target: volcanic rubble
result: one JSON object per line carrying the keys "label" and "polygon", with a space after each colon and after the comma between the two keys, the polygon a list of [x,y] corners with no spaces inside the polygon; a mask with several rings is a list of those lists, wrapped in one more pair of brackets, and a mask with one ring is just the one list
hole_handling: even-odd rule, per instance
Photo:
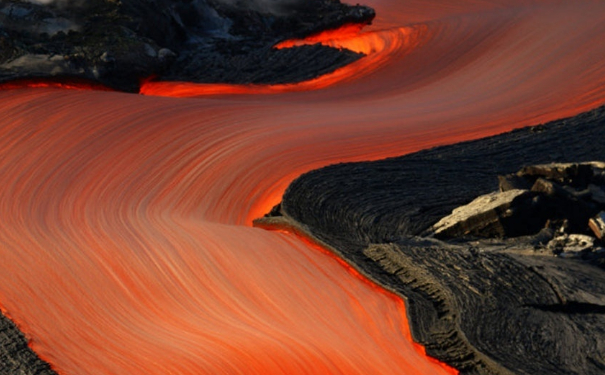
{"label": "volcanic rubble", "polygon": [[528,166],[515,173],[499,177],[499,192],[482,195],[468,204],[455,209],[451,214],[443,218],[432,227],[432,232],[437,238],[446,239],[470,237],[498,238],[526,236],[533,236],[532,242],[535,250],[546,251],[561,257],[573,257],[593,260],[605,258],[605,250],[602,246],[605,239],[605,162],[594,162],[580,163],[557,163]]}
{"label": "volcanic rubble", "polygon": [[141,81],[152,78],[179,81],[253,84],[270,83],[291,83],[313,78],[359,59],[362,55],[354,52],[317,45],[277,49],[272,47],[280,41],[292,38],[301,38],[317,32],[353,23],[369,24],[375,16],[374,11],[369,7],[344,5],[338,0],[314,0],[278,2],[270,6],[271,2],[253,1],[201,0],[55,0],[47,4],[17,0],[8,0],[0,2],[0,82],[24,79],[55,79],[63,82],[67,79],[93,81],[115,89],[136,92]]}

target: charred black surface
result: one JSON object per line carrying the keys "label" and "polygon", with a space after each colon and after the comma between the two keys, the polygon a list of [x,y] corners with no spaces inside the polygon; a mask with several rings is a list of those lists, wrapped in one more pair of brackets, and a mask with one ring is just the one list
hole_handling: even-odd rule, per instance
{"label": "charred black surface", "polygon": [[[391,244],[371,245],[363,252],[385,270],[399,279],[398,291],[409,296],[409,313],[413,320],[415,338],[427,346],[427,352],[459,368],[463,373],[500,374],[512,373],[521,374],[601,374],[605,365],[602,354],[605,347],[605,308],[605,273],[584,263],[550,257],[521,255],[495,251],[480,251],[466,247],[459,248],[439,243],[427,246],[412,239]],[[481,250],[487,250],[490,246],[483,246]]]}
{"label": "charred black surface", "polygon": [[[429,354],[459,369],[463,374],[542,374],[601,374],[605,369],[605,359],[602,354],[605,347],[605,276],[602,257],[587,260],[557,257],[543,250],[543,243],[553,236],[548,227],[535,235],[511,239],[441,241],[419,236],[429,234],[431,226],[454,209],[498,188],[498,176],[514,173],[525,166],[555,162],[605,160],[605,144],[593,140],[600,139],[605,123],[605,107],[575,117],[475,141],[422,151],[414,154],[372,162],[338,164],[307,173],[293,182],[286,191],[279,212],[260,220],[259,224],[279,225],[286,222],[322,242],[375,281],[407,298],[414,339],[425,345]],[[506,183],[517,184],[513,179]]]}
{"label": "charred black surface", "polygon": [[21,374],[26,375],[57,375],[47,363],[41,360],[27,345],[27,340],[11,320],[0,314],[0,374],[9,375]]}
{"label": "charred black surface", "polygon": [[[266,46],[253,50],[247,49],[242,50],[242,44],[224,41],[210,46],[200,47],[196,54],[188,54],[179,59],[160,79],[170,81],[182,80],[183,76],[188,77],[188,81],[213,83],[217,82],[239,84],[295,83],[305,81],[333,71],[337,68],[358,60],[363,55],[347,50],[340,50],[316,44],[283,49],[276,49]],[[230,52],[215,52],[222,49]],[[204,48],[210,50],[205,53]]]}
{"label": "charred black surface", "polygon": [[300,47],[279,51],[270,48],[283,39],[306,36],[312,33],[350,23],[370,23],[375,12],[369,7],[344,5],[338,1],[328,0],[265,2],[261,0],[247,2],[203,0],[92,0],[88,1],[56,0],[49,5],[42,5],[21,0],[5,0],[0,3],[0,82],[17,79],[41,79],[51,77],[75,77],[97,82],[116,89],[137,92],[141,79],[152,78],[194,82],[263,83],[291,83],[313,78],[359,59],[362,55],[353,52],[321,46]]}
{"label": "charred black surface", "polygon": [[559,304],[541,304],[527,305],[526,307],[534,308],[550,312],[558,312],[566,314],[605,314],[605,306],[603,305],[589,303],[583,302],[578,302],[572,301],[567,303]]}

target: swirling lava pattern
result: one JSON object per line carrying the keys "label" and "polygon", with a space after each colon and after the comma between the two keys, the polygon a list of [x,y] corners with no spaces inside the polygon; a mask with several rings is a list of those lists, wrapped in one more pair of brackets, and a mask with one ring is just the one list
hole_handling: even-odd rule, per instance
{"label": "swirling lava pattern", "polygon": [[[290,235],[251,228],[248,224],[276,204],[288,183],[302,172],[334,162],[374,159],[481,136],[575,114],[605,102],[605,1],[591,1],[371,0],[380,17],[366,34],[351,37],[373,42],[368,56],[328,83],[273,88],[160,84],[146,86],[146,94],[186,96],[211,93],[224,95],[200,98],[170,98],[51,88],[12,89],[0,92],[0,213],[3,220],[0,229],[0,305],[31,339],[31,346],[61,374],[270,374],[274,373],[423,374],[453,372],[427,358],[411,342],[402,301],[355,276],[338,262]],[[243,92],[268,95],[232,95]]]}

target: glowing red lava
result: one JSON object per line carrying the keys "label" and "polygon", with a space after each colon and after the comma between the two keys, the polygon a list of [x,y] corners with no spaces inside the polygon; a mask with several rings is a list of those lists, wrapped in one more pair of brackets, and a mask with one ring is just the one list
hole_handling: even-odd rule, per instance
{"label": "glowing red lava", "polygon": [[79,90],[113,91],[113,90],[103,85],[98,83],[75,78],[58,78],[54,79],[48,78],[42,79],[19,79],[0,83],[0,90],[9,90],[21,88],[55,88]]}
{"label": "glowing red lava", "polygon": [[[298,40],[290,40],[284,41],[276,45],[275,48],[279,49],[284,48],[289,48],[302,45],[320,43],[329,46],[333,46],[337,48],[345,48],[347,41],[358,39],[361,31],[366,25],[364,24],[346,24],[336,29],[326,30],[316,34],[311,35],[306,38]],[[370,51],[365,48],[355,49],[347,48],[359,53],[369,53]]]}

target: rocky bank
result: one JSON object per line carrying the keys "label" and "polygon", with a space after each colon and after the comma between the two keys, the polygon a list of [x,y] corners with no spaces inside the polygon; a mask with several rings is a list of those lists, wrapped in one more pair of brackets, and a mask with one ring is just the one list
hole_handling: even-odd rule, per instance
{"label": "rocky bank", "polygon": [[114,89],[137,93],[142,80],[152,79],[193,82],[255,84],[290,83],[311,79],[359,59],[363,55],[347,50],[341,50],[319,45],[277,49],[271,48],[280,41],[292,38],[300,38],[323,30],[336,28],[349,23],[370,24],[375,14],[370,7],[344,5],[338,0],[317,0],[270,2],[258,0],[245,2],[225,0],[53,0],[47,4],[21,0],[7,0],[0,3],[0,82],[19,80],[82,80],[99,83]]}
{"label": "rocky bank", "polygon": [[[455,367],[463,374],[602,374],[605,370],[605,279],[601,232],[602,222],[603,163],[594,161],[605,160],[605,145],[600,141],[605,121],[605,111],[603,107],[574,117],[479,140],[426,150],[409,155],[372,162],[337,164],[304,174],[289,186],[280,205],[254,224],[267,228],[284,227],[309,237],[337,254],[371,279],[405,298],[415,340],[425,346],[428,354]],[[590,245],[581,241],[590,237]]]}

